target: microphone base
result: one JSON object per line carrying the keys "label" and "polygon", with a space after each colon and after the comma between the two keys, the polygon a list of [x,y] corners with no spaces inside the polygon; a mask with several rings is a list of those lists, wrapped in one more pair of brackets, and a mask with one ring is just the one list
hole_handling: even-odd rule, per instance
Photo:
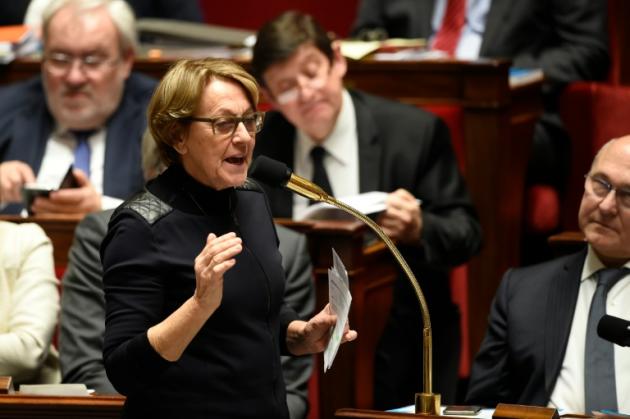
{"label": "microphone base", "polygon": [[441,398],[440,394],[432,393],[415,393],[415,413],[422,415],[440,415]]}

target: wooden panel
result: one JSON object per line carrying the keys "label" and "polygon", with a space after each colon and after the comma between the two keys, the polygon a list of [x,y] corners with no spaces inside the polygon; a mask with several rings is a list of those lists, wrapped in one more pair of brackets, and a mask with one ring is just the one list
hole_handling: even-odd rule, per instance
{"label": "wooden panel", "polygon": [[42,396],[21,395],[16,393],[11,395],[0,395],[0,417],[5,418],[44,419],[53,418],[76,419],[120,419],[125,398],[121,396],[96,396],[76,397]]}

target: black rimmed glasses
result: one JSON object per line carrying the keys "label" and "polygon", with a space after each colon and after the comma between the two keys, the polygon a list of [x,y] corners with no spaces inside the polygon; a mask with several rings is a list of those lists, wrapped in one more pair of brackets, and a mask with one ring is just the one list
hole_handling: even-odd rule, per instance
{"label": "black rimmed glasses", "polygon": [[89,54],[76,56],[61,52],[52,52],[46,54],[44,57],[48,70],[53,74],[60,76],[67,74],[77,60],[79,63],[79,69],[85,74],[91,75],[100,73],[106,66],[112,65],[118,62],[118,58],[114,59],[108,57],[101,54]]}
{"label": "black rimmed glasses", "polygon": [[613,185],[599,176],[587,174],[585,177],[588,190],[594,194],[594,195],[602,200],[606,198],[611,191],[615,191],[615,195],[618,203],[626,209],[630,209],[630,188],[621,188],[613,186]]}
{"label": "black rimmed glasses", "polygon": [[262,128],[264,117],[264,112],[255,112],[238,117],[234,116],[223,116],[211,118],[209,117],[195,117],[191,116],[183,119],[189,121],[205,122],[210,124],[215,135],[228,136],[233,136],[239,124],[242,123],[246,129],[251,134],[259,133]]}

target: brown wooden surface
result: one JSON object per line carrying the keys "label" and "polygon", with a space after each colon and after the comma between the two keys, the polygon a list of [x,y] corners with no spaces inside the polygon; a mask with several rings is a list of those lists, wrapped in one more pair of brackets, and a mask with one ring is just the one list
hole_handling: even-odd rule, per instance
{"label": "brown wooden surface", "polygon": [[12,377],[8,376],[0,376],[0,395],[3,394],[8,394],[12,392],[13,390],[12,381]]}
{"label": "brown wooden surface", "polygon": [[0,418],[41,419],[55,418],[74,419],[120,419],[125,398],[121,396],[97,396],[75,397],[22,395],[15,393],[8,395],[0,395]]}
{"label": "brown wooden surface", "polygon": [[584,248],[586,245],[584,234],[580,231],[566,231],[551,236],[548,238],[548,242],[553,253],[557,256],[565,255],[576,252]]}
{"label": "brown wooden surface", "polygon": [[557,409],[545,407],[510,404],[505,404],[501,403],[497,405],[493,415],[493,419],[558,419],[559,417]]}
{"label": "brown wooden surface", "polygon": [[334,416],[337,418],[347,418],[370,419],[391,419],[412,418],[441,419],[447,418],[452,419],[469,419],[471,417],[447,415],[449,416],[431,415],[418,415],[410,413],[387,412],[364,409],[344,408],[336,411]]}
{"label": "brown wooden surface", "polygon": [[36,223],[41,226],[53,243],[53,250],[55,265],[57,267],[66,267],[68,259],[68,252],[73,240],[75,228],[78,222],[82,219],[83,215],[67,214],[42,215],[25,218],[15,215],[0,215],[0,220],[18,223],[31,222]]}

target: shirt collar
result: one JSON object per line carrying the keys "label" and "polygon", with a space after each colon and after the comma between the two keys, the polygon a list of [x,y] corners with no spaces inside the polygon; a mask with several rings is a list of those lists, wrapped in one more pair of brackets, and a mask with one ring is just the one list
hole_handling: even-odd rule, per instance
{"label": "shirt collar", "polygon": [[[595,278],[595,273],[602,269],[605,269],[606,267],[601,261],[589,243],[587,254],[580,279],[581,283],[586,280],[591,278]],[[630,268],[630,261],[628,261],[622,266]]]}
{"label": "shirt collar", "polygon": [[[357,136],[356,131],[356,127],[355,108],[350,95],[348,91],[344,89],[342,93],[342,103],[340,111],[332,131],[321,145],[333,159],[337,160],[342,165],[347,165],[352,151],[351,147],[352,145],[351,141],[356,140]],[[297,135],[296,152],[301,161],[308,160],[311,149],[317,145],[306,133],[297,128]]]}

